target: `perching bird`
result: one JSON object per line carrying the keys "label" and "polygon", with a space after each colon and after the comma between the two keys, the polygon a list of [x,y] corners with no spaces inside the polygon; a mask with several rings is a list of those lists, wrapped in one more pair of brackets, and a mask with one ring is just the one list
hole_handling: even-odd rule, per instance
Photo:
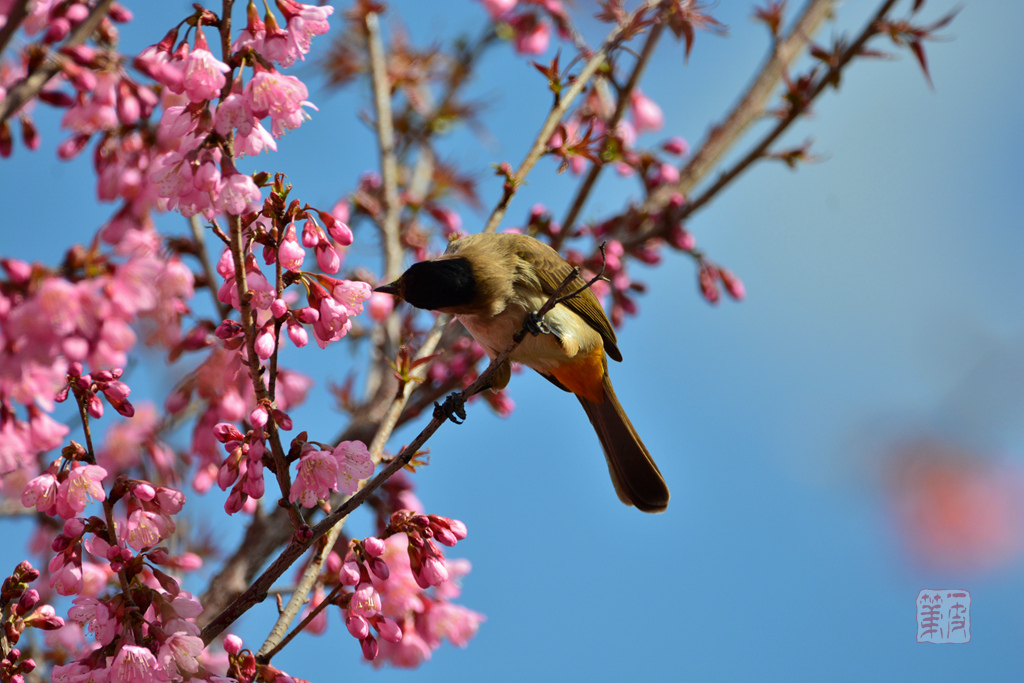
{"label": "perching bird", "polygon": [[[510,342],[529,314],[538,312],[573,269],[553,248],[529,236],[507,233],[485,233],[466,236],[451,242],[444,256],[415,264],[396,280],[375,290],[398,296],[414,306],[454,315],[493,360]],[[593,292],[587,288],[553,307],[543,318],[547,334],[527,335],[511,356],[511,360],[532,368],[561,389],[574,393],[586,412],[602,444],[615,490],[622,501],[645,512],[663,512],[671,497],[663,477],[619,403],[607,373],[607,357],[622,361],[612,326]],[[510,379],[510,369],[507,363],[493,377],[490,388],[496,391],[505,387]],[[582,289],[586,283],[578,276],[563,293],[567,294]]]}

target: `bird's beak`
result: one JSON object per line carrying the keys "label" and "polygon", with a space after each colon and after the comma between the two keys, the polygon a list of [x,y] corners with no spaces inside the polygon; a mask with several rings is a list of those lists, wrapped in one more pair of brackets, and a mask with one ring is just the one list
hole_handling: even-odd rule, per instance
{"label": "bird's beak", "polygon": [[396,280],[396,281],[374,288],[373,292],[379,292],[391,294],[397,297],[401,297],[401,291],[400,280]]}

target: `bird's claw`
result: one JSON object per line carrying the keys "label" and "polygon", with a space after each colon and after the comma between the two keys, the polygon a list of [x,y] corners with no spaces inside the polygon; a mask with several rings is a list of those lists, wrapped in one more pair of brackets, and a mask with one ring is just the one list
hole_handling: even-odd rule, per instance
{"label": "bird's claw", "polygon": [[551,334],[551,329],[543,319],[535,312],[531,312],[527,314],[524,324],[527,331],[534,336],[537,336],[541,334]]}
{"label": "bird's claw", "polygon": [[446,397],[442,404],[434,403],[435,408],[433,414],[435,418],[443,420],[450,420],[456,424],[461,424],[466,420],[467,416],[465,409],[465,401],[460,392],[454,392]]}

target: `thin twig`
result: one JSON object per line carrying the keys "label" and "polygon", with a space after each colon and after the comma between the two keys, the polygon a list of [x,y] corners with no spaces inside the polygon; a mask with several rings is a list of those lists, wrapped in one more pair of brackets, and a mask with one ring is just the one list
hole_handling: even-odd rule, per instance
{"label": "thin twig", "polygon": [[764,155],[771,146],[829,85],[835,82],[838,74],[860,51],[864,44],[873,36],[877,34],[876,24],[882,20],[897,0],[886,0],[855,41],[817,82],[812,90],[803,98],[793,103],[785,115],[768,134],[741,159],[728,170],[722,173],[715,182],[698,196],[693,198],[681,209],[680,218],[683,218],[699,209],[718,193],[722,188]]}
{"label": "thin twig", "polygon": [[[251,296],[246,279],[245,253],[241,222],[237,215],[228,215],[231,243],[231,249],[235,270],[234,274],[239,303],[240,321],[243,328],[246,346],[248,372],[258,405],[272,402],[263,379],[264,369],[255,350],[255,317],[250,306]],[[293,527],[297,528],[305,524],[294,505],[287,503],[290,491],[290,481],[289,472],[275,419],[271,415],[265,426],[276,476],[281,492],[281,500],[287,507]]]}
{"label": "thin twig", "polygon": [[19,0],[8,12],[4,26],[0,28],[0,54],[6,48],[10,40],[16,32],[20,25],[27,15],[31,0]]}
{"label": "thin twig", "polygon": [[[608,131],[614,130],[624,115],[629,101],[629,96],[635,89],[651,57],[666,25],[662,22],[654,25],[648,35],[640,54],[624,87],[618,90],[615,111],[605,124]],[[564,239],[568,236],[605,165],[601,163],[593,163],[584,179],[580,184],[568,212],[562,222],[559,232],[552,236],[551,246],[558,251]]]}
{"label": "thin twig", "polygon": [[383,217],[381,228],[384,235],[385,275],[388,282],[398,277],[402,270],[402,249],[399,232],[401,207],[398,190],[398,171],[395,153],[395,140],[391,104],[391,89],[377,12],[368,12],[365,18],[365,24],[370,61],[376,119],[376,129],[381,166]]}
{"label": "thin twig", "polygon": [[[263,661],[267,662],[302,629],[321,608],[317,609],[299,624],[290,634],[286,631],[298,613],[306,603],[310,591],[315,587],[324,564],[340,533],[343,525],[339,523],[328,532],[291,593],[289,601],[281,611],[271,630],[257,654]],[[332,596],[338,591],[340,585],[332,594]]]}
{"label": "thin twig", "polygon": [[764,113],[766,104],[783,76],[833,11],[835,0],[809,0],[801,15],[787,36],[776,44],[764,65],[749,87],[723,122],[712,127],[706,139],[696,150],[682,169],[679,182],[658,188],[647,201],[648,206],[664,207],[675,193],[686,196],[697,183],[709,173],[732,147],[746,129]]}
{"label": "thin twig", "polygon": [[[14,114],[28,101],[37,95],[51,78],[61,71],[61,61],[64,57],[48,59],[36,69],[10,87],[6,95],[0,102],[0,122],[5,121]],[[63,44],[62,49],[76,46],[85,42],[92,34],[106,15],[113,0],[99,0],[86,18],[74,30]]]}
{"label": "thin twig", "polygon": [[[562,92],[558,102],[549,113],[530,149],[515,173],[510,185],[486,222],[482,232],[494,232],[502,220],[514,194],[534,165],[548,149],[548,142],[572,103],[588,84],[593,75],[603,66],[610,51],[620,40],[624,26],[617,26],[608,35],[600,47],[588,60],[569,88]],[[639,12],[644,11],[654,2],[649,1],[635,11]],[[627,20],[623,25],[627,26],[631,23]]]}
{"label": "thin twig", "polygon": [[344,588],[343,584],[339,584],[332,590],[330,594],[314,607],[306,617],[290,632],[285,636],[273,647],[265,652],[262,650],[257,655],[257,661],[261,663],[269,663],[276,654],[287,645],[300,633],[307,627],[309,623],[327,607],[332,604],[334,600],[337,596]]}
{"label": "thin twig", "polygon": [[227,319],[231,312],[228,306],[217,297],[217,290],[215,274],[209,259],[202,225],[197,214],[188,219],[197,251],[195,255],[200,264],[203,274],[212,297],[217,314],[221,320]]}

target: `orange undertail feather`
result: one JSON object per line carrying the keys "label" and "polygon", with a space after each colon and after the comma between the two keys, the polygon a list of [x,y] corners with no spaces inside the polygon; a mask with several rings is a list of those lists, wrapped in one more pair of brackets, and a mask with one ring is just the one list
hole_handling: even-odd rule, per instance
{"label": "orange undertail feather", "polygon": [[569,363],[551,371],[551,375],[555,377],[561,385],[573,393],[594,403],[603,403],[605,395],[602,380],[606,375],[606,363],[603,352],[599,347],[596,352],[586,356],[578,357]]}
{"label": "orange undertail feather", "polygon": [[668,488],[658,468],[619,403],[608,377],[603,352],[598,352],[551,373],[560,383],[575,394],[586,412],[598,436],[604,450],[613,485],[620,500],[645,512],[663,512],[667,507],[670,496]]}

